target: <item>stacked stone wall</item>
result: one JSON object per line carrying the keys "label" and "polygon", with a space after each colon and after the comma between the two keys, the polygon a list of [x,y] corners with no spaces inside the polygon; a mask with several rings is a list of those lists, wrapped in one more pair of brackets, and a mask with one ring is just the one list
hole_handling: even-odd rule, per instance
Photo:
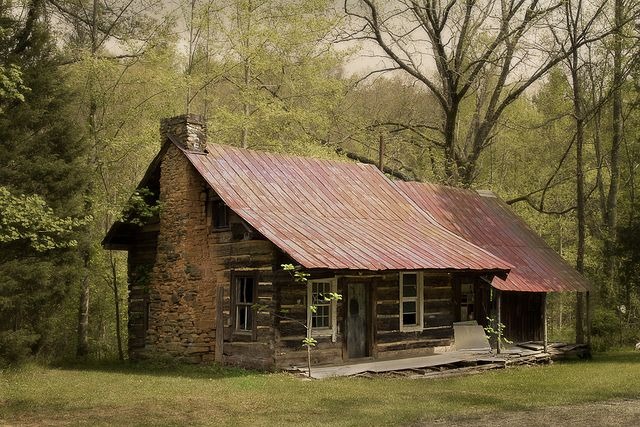
{"label": "stacked stone wall", "polygon": [[204,182],[182,152],[171,143],[161,161],[160,188],[161,218],[158,238],[156,262],[152,272],[149,288],[150,311],[145,353],[176,357],[191,362],[213,361],[215,341],[215,281],[212,269],[214,264],[207,243],[208,232],[203,195],[206,195]]}

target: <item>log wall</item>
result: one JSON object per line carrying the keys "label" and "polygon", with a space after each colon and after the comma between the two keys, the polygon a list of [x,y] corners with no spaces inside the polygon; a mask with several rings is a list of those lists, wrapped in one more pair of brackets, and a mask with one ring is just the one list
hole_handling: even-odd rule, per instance
{"label": "log wall", "polygon": [[537,341],[543,340],[543,320],[542,318],[544,297],[544,293],[524,292],[507,292],[503,291],[501,304],[502,310],[501,318],[502,322],[505,326],[505,337],[514,342]]}
{"label": "log wall", "polygon": [[[275,276],[274,284],[275,310],[274,321],[275,367],[279,369],[285,369],[292,366],[307,367],[307,351],[302,342],[307,333],[305,326],[307,321],[307,289],[306,285],[295,282],[289,273],[279,271]],[[342,301],[337,301],[337,335],[334,342],[331,335],[323,331],[315,331],[313,337],[317,340],[317,344],[311,351],[312,365],[336,364],[343,362],[343,341],[344,337],[343,306]],[[338,287],[338,293],[344,293],[339,282]],[[317,275],[311,278],[318,278],[323,277]]]}
{"label": "log wall", "polygon": [[[354,277],[346,277],[338,275],[338,292],[342,294],[345,301],[346,285],[351,281],[360,281],[371,287],[371,311],[372,321],[370,326],[373,339],[370,350],[372,358],[390,358],[429,354],[435,347],[451,345],[453,336],[452,324],[453,320],[452,289],[451,282],[448,275],[425,275],[424,290],[424,327],[423,331],[407,332],[400,331],[399,273]],[[306,289],[304,285],[294,283],[289,276],[278,273],[274,282],[274,294],[278,311],[284,311],[289,319],[275,318],[275,351],[276,368],[285,369],[293,366],[306,367],[306,348],[301,345],[307,331],[302,324],[306,322]],[[339,364],[348,361],[344,332],[346,306],[341,300],[336,303],[337,317],[337,334],[335,342],[328,336],[314,336],[319,343],[312,350],[312,364],[317,365]],[[324,273],[310,278],[332,277],[336,274]]]}
{"label": "log wall", "polygon": [[422,331],[406,332],[400,330],[400,287],[398,274],[384,276],[375,282],[376,308],[375,337],[375,352],[379,358],[385,358],[423,354],[433,351],[434,347],[450,345],[453,337],[452,321],[453,323],[452,290],[449,275],[431,275],[425,272],[423,289],[424,295],[423,306],[424,326]]}
{"label": "log wall", "polygon": [[144,348],[148,324],[149,302],[149,287],[150,277],[156,258],[156,250],[159,225],[158,218],[137,231],[129,250],[128,257],[128,291],[129,295],[128,308],[128,345],[129,357],[135,359],[138,352]]}

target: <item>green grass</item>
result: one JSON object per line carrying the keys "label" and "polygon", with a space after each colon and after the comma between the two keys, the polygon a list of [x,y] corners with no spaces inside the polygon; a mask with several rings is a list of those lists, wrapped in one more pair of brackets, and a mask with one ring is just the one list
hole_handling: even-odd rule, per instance
{"label": "green grass", "polygon": [[0,423],[42,423],[156,425],[283,425],[400,425],[481,415],[485,413],[533,410],[551,405],[570,405],[627,398],[640,399],[640,354],[629,352],[596,355],[592,360],[567,362],[532,368],[515,368],[466,377],[436,380],[341,378],[318,381],[308,381],[285,374],[266,374],[234,369],[211,367],[175,367],[168,369],[139,365],[93,365],[53,368],[34,365],[3,372],[0,377]]}

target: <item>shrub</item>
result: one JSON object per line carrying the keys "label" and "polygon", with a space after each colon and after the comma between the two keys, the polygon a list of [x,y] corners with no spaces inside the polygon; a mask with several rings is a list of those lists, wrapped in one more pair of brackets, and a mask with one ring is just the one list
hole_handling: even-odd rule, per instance
{"label": "shrub", "polygon": [[4,367],[10,365],[19,364],[29,357],[32,353],[32,348],[37,342],[40,336],[31,331],[23,329],[20,329],[16,331],[0,331],[0,367]]}

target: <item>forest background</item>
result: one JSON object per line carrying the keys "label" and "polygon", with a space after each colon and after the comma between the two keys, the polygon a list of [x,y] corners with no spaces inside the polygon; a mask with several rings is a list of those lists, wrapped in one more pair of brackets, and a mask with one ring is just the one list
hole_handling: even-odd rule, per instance
{"label": "forest background", "polygon": [[639,0],[345,0],[0,0],[0,366],[34,356],[46,361],[71,358],[109,359],[126,357],[126,255],[101,249],[101,238],[126,207],[140,205],[141,197],[131,197],[148,163],[160,148],[159,119],[189,112],[206,116],[210,141],[257,149],[368,162],[379,165],[394,179],[420,180],[495,191],[566,259],[593,282],[588,305],[583,294],[552,294],[548,313],[551,338],[568,341],[590,339],[596,351],[640,342],[640,225],[637,180],[640,170]]}

